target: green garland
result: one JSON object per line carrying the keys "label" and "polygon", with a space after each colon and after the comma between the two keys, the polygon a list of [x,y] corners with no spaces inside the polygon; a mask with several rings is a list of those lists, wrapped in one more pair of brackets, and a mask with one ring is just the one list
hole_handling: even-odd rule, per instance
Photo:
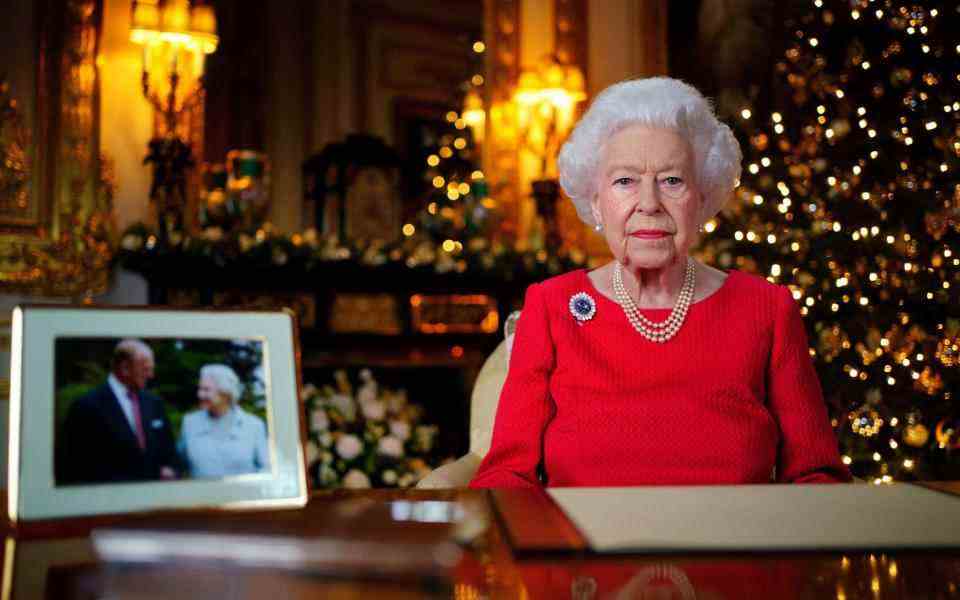
{"label": "green garland", "polygon": [[578,250],[551,254],[546,251],[520,251],[498,242],[479,236],[460,242],[438,243],[426,237],[412,236],[397,242],[363,241],[343,243],[335,236],[319,236],[314,229],[296,234],[285,234],[274,231],[268,224],[256,230],[226,233],[216,228],[208,228],[199,236],[173,232],[166,241],[161,239],[154,230],[139,222],[123,232],[116,261],[119,265],[134,271],[148,273],[156,261],[163,259],[201,260],[215,267],[237,269],[282,267],[286,269],[308,271],[326,264],[349,262],[369,268],[386,267],[431,270],[438,274],[481,274],[486,277],[513,279],[520,276],[532,279],[547,277],[587,266],[586,254]]}

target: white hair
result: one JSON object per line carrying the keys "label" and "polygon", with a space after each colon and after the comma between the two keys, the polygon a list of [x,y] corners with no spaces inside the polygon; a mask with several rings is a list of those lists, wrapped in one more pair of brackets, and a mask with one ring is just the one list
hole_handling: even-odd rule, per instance
{"label": "white hair", "polygon": [[235,404],[239,399],[242,394],[242,385],[238,377],[233,369],[226,365],[220,364],[209,364],[203,366],[200,370],[200,378],[210,378],[219,391],[228,395],[231,400],[231,404]]}
{"label": "white hair", "polygon": [[596,193],[596,173],[604,145],[609,138],[628,125],[638,124],[675,130],[689,142],[692,149],[696,180],[703,195],[700,217],[701,224],[716,215],[737,185],[740,176],[742,155],[740,146],[729,127],[718,120],[709,102],[698,90],[679,80],[666,77],[653,77],[644,79],[627,80],[608,87],[597,96],[560,151],[557,164],[563,189],[573,202],[581,219],[590,227],[596,224],[591,208],[591,202]]}

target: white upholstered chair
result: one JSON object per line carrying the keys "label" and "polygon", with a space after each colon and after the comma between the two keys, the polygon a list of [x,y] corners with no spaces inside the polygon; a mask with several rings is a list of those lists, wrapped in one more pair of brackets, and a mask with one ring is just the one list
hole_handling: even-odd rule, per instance
{"label": "white upholstered chair", "polygon": [[490,447],[497,408],[501,391],[505,381],[509,363],[509,356],[512,346],[516,320],[519,316],[519,311],[515,311],[507,319],[505,325],[505,338],[485,361],[479,373],[471,395],[470,426],[470,443],[468,453],[457,460],[437,468],[420,480],[416,487],[428,489],[467,487]]}

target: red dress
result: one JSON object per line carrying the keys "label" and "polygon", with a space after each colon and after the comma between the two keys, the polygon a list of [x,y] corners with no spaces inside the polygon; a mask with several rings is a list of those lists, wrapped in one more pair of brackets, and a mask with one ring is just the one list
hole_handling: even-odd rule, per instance
{"label": "red dress", "polygon": [[[842,463],[807,344],[803,321],[789,290],[753,275],[732,271],[717,292],[691,305],[683,326],[673,339],[663,344],[648,341],[633,329],[620,305],[598,292],[583,269],[531,285],[519,320],[508,373],[499,402],[491,448],[470,484],[472,488],[538,486],[537,465],[542,462],[549,486],[611,486],[762,483],[767,482],[850,482],[850,473]],[[582,322],[572,316],[569,299],[581,291],[591,295],[597,309],[593,318]],[[659,322],[666,318],[670,309],[643,309],[645,316]]]}

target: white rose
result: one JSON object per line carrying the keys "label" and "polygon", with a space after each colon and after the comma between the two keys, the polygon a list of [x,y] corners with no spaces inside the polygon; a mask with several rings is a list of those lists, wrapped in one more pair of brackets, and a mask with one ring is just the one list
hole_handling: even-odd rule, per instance
{"label": "white rose", "polygon": [[397,474],[394,470],[390,469],[384,471],[381,477],[384,483],[388,485],[392,485],[396,483],[398,478]]}
{"label": "white rose", "polygon": [[312,432],[319,432],[328,430],[329,426],[329,421],[326,412],[323,408],[313,409],[311,413],[311,423],[310,427]]}
{"label": "white rose", "polygon": [[359,390],[357,394],[357,399],[359,403],[372,402],[377,399],[377,386],[374,384],[364,384]]}
{"label": "white rose", "polygon": [[306,464],[310,465],[319,459],[320,454],[319,449],[315,443],[312,440],[307,442],[306,449]]}
{"label": "white rose", "polygon": [[319,441],[321,445],[325,448],[329,448],[333,442],[331,433],[329,431],[325,431],[319,435]]}
{"label": "white rose", "polygon": [[301,400],[305,401],[315,395],[318,391],[316,387],[312,384],[305,384],[301,390]]}
{"label": "white rose", "polygon": [[369,420],[382,420],[386,415],[386,407],[384,403],[376,400],[369,401],[361,401],[361,410],[365,418]]}
{"label": "white rose", "polygon": [[351,396],[343,394],[335,394],[329,399],[329,403],[340,412],[347,421],[354,421],[356,417],[356,406]]}
{"label": "white rose", "polygon": [[378,443],[378,452],[385,456],[393,458],[398,458],[402,457],[404,453],[403,443],[399,438],[389,435],[380,439]]}
{"label": "white rose", "polygon": [[363,444],[357,436],[350,434],[339,436],[335,446],[337,452],[344,460],[351,460],[357,457],[361,452],[363,448]]}
{"label": "white rose", "polygon": [[388,397],[389,409],[391,413],[396,414],[402,411],[407,403],[407,396],[405,390],[400,390],[399,392],[392,394]]}
{"label": "white rose", "polygon": [[390,431],[392,435],[404,441],[408,440],[411,434],[411,428],[408,422],[400,420],[390,420],[389,425]]}
{"label": "white rose", "polygon": [[125,250],[131,251],[135,251],[140,249],[143,245],[143,239],[138,235],[131,234],[127,234],[122,238],[121,245]]}
{"label": "white rose", "polygon": [[437,433],[437,427],[435,426],[420,425],[416,427],[415,434],[418,447],[423,451],[428,452],[432,449],[435,437]]}
{"label": "white rose", "polygon": [[320,480],[323,486],[331,486],[337,483],[338,476],[336,471],[324,463],[321,467],[319,475]]}
{"label": "white rose", "polygon": [[350,489],[364,489],[372,487],[370,481],[366,474],[356,469],[352,469],[343,477],[343,487]]}

